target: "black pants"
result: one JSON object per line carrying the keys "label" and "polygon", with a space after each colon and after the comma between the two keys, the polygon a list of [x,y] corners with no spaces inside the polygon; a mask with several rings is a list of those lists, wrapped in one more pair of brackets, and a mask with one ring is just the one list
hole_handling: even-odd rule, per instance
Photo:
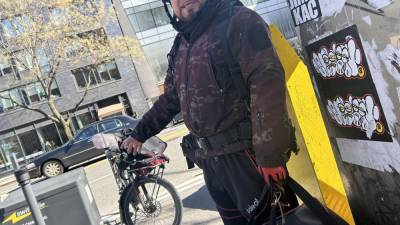
{"label": "black pants", "polygon": [[[243,225],[250,224],[249,222],[255,213],[259,214],[262,207],[264,209],[261,214],[265,217],[264,221],[268,221],[271,202],[269,198],[262,198],[262,193],[266,187],[264,180],[258,171],[256,163],[253,154],[249,151],[241,151],[235,153],[204,159],[199,162],[203,168],[205,181],[207,187],[211,196],[215,202],[219,213],[225,225]],[[297,202],[294,195],[292,194],[292,207],[295,207]]]}

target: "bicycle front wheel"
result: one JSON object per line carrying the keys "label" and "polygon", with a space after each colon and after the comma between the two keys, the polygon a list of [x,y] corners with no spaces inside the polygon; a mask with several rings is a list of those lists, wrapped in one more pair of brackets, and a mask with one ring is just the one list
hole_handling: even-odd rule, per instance
{"label": "bicycle front wheel", "polygon": [[139,181],[133,185],[128,186],[129,189],[121,196],[120,203],[122,221],[127,225],[157,224],[164,225],[180,225],[182,218],[182,202],[177,192],[171,183],[159,177],[149,177]]}

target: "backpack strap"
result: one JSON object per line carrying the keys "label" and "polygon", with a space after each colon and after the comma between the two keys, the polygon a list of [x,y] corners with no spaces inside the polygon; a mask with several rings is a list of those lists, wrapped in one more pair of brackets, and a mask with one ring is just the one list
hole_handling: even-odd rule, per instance
{"label": "backpack strap", "polygon": [[170,51],[167,55],[168,65],[167,73],[169,73],[174,74],[175,70],[175,60],[177,52],[179,48],[182,37],[182,34],[180,33],[178,33],[174,40],[174,42]]}
{"label": "backpack strap", "polygon": [[225,59],[228,65],[229,72],[237,93],[242,101],[244,102],[249,112],[250,110],[250,92],[242,75],[240,64],[236,60],[231,49],[229,38],[228,38],[231,27],[231,19],[233,12],[233,7],[238,5],[242,5],[241,3],[236,1],[232,1],[228,14],[227,24],[223,25],[221,31],[222,44],[226,55]]}

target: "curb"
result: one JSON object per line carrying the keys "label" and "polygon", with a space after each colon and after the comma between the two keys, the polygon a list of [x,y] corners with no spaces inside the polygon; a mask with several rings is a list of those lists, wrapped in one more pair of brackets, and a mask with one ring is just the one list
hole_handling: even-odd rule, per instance
{"label": "curb", "polygon": [[7,176],[3,178],[0,178],[0,187],[3,186],[7,185],[8,184],[12,183],[16,181],[15,177],[12,175],[8,176]]}
{"label": "curb", "polygon": [[176,127],[170,130],[167,130],[163,132],[158,135],[157,136],[165,142],[167,142],[182,136],[187,134],[189,132],[185,125],[181,125]]}

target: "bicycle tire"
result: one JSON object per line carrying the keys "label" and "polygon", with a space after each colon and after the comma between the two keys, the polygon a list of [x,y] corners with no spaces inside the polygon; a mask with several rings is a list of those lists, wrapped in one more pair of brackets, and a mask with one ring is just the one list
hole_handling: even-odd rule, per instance
{"label": "bicycle tire", "polygon": [[[151,177],[147,177],[140,180],[132,185],[127,186],[126,189],[121,196],[119,204],[120,204],[121,216],[121,220],[124,224],[129,225],[140,225],[140,223],[136,224],[133,220],[131,211],[129,209],[132,203],[136,204],[140,204],[138,197],[138,188],[146,184],[152,183],[153,184],[158,184],[166,190],[170,194],[172,198],[174,203],[175,215],[174,220],[172,224],[165,224],[168,225],[180,225],[182,220],[182,214],[183,208],[181,200],[176,190],[172,184],[168,181],[162,178],[153,176]],[[138,212],[134,212],[136,218]]]}

